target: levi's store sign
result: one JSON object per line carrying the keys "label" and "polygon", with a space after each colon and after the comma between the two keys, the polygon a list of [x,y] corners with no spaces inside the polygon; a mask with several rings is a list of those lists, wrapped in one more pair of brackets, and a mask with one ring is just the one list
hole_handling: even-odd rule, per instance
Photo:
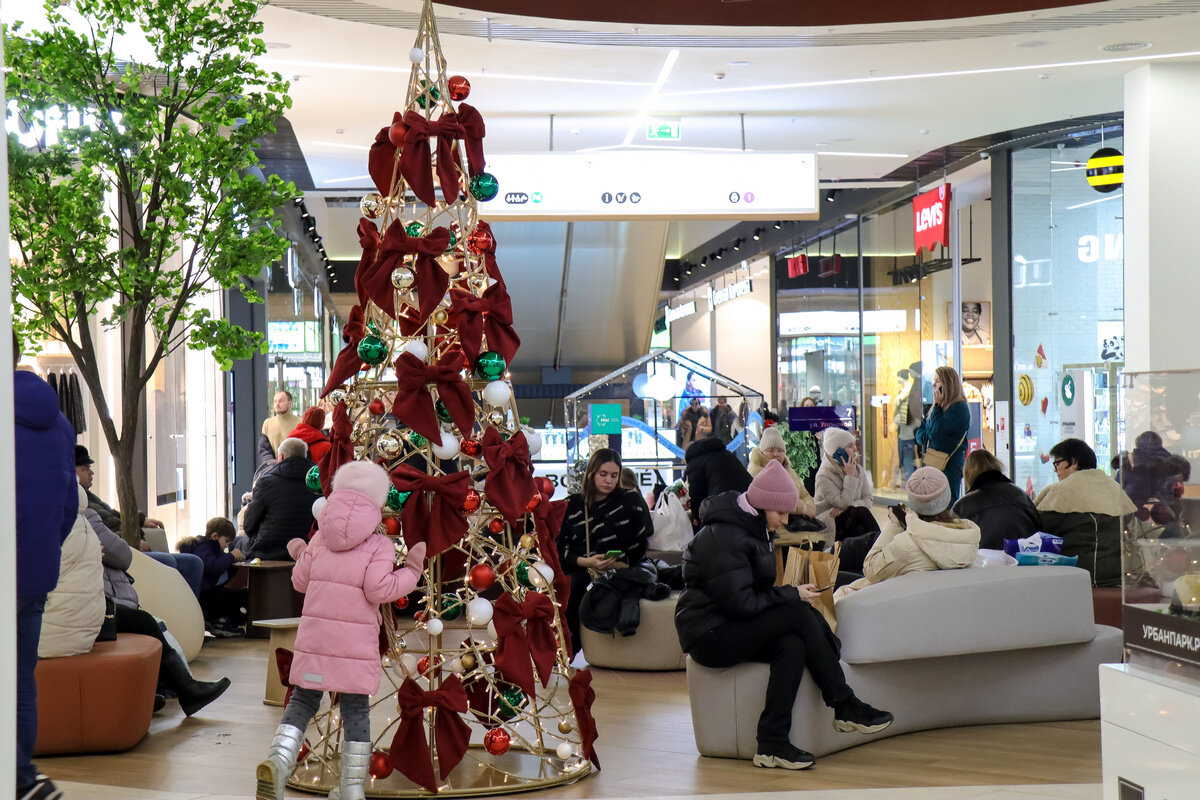
{"label": "levi's store sign", "polygon": [[934,243],[945,247],[949,245],[949,220],[951,188],[948,183],[916,196],[913,201],[915,244],[914,253],[919,253],[923,248],[932,253]]}

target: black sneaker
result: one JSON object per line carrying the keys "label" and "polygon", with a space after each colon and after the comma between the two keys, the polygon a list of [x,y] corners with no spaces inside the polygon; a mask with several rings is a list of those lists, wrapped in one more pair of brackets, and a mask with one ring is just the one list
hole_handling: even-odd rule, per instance
{"label": "black sneaker", "polygon": [[47,776],[43,774],[39,774],[32,785],[23,791],[19,796],[19,800],[60,800],[63,796],[63,792],[57,788]]}
{"label": "black sneaker", "polygon": [[812,767],[816,762],[815,756],[788,743],[763,743],[758,746],[758,751],[753,760],[756,767],[772,768],[776,767],[793,770],[800,770]]}
{"label": "black sneaker", "polygon": [[852,695],[849,699],[835,706],[834,728],[840,732],[850,732],[855,731],[866,734],[872,734],[884,730],[893,722],[893,716],[890,712],[881,711],[870,706]]}

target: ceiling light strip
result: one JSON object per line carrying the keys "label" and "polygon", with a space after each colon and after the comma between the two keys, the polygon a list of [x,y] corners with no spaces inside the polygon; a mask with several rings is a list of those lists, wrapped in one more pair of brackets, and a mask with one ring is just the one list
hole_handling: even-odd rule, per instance
{"label": "ceiling light strip", "polygon": [[[527,74],[498,73],[487,71],[464,71],[457,73],[469,78],[563,83],[572,84],[644,87],[653,86],[652,82],[581,78]],[[410,73],[411,67],[388,66],[381,64],[357,64],[291,59],[279,59],[268,56],[258,59],[257,63],[265,67],[294,67],[362,72]]]}
{"label": "ceiling light strip", "polygon": [[650,89],[625,137],[622,144],[628,146],[639,129],[645,125],[650,112],[678,59],[680,50],[674,49],[669,51],[656,80]]}

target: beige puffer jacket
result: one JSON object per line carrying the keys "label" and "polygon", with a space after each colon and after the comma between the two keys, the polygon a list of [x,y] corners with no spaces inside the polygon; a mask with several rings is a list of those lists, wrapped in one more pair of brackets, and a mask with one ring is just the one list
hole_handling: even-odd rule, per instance
{"label": "beige puffer jacket", "polygon": [[980,529],[973,521],[959,520],[952,522],[927,522],[910,511],[907,517],[907,530],[894,520],[889,520],[864,560],[864,577],[838,590],[835,594],[835,601],[859,589],[906,573],[947,569],[962,569],[972,564],[979,546]]}
{"label": "beige puffer jacket", "polygon": [[[89,652],[101,627],[105,612],[103,573],[100,541],[85,519],[79,515],[62,547],[59,578],[55,589],[48,595],[43,615],[38,651],[39,658],[63,657]],[[87,498],[84,490],[79,488],[80,512],[87,507]]]}

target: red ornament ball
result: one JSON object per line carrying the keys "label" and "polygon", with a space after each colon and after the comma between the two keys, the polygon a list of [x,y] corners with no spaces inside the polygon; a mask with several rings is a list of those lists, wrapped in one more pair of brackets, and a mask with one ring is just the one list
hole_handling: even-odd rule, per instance
{"label": "red ornament ball", "polygon": [[495,241],[493,236],[488,230],[482,230],[477,228],[470,233],[466,240],[467,249],[474,254],[481,255],[493,253],[495,248]]}
{"label": "red ornament ball", "polygon": [[407,127],[403,122],[397,121],[391,125],[388,131],[388,139],[396,148],[403,148],[405,138],[407,131]]}
{"label": "red ornament ball", "polygon": [[298,753],[297,758],[297,763],[303,762],[307,758],[311,751],[306,739]]}
{"label": "red ornament ball", "polygon": [[386,531],[389,536],[398,536],[401,532],[401,523],[399,518],[395,517],[388,517],[384,519],[384,523]]}
{"label": "red ornament ball", "polygon": [[502,518],[496,517],[488,521],[488,528],[490,532],[497,535],[502,533],[505,529],[505,524]]}
{"label": "red ornament ball", "polygon": [[402,610],[406,609],[409,604],[409,598],[406,596],[401,597],[394,601],[394,605],[397,609]]}
{"label": "red ornament ball", "polygon": [[469,95],[471,87],[468,79],[462,76],[456,75],[448,78],[448,93],[451,100],[456,101],[460,101],[466,99]]}
{"label": "red ornament ball", "polygon": [[378,416],[383,414],[385,412],[386,408],[385,404],[382,399],[377,399],[370,401],[368,408],[371,414]]}
{"label": "red ornament ball", "polygon": [[511,745],[511,737],[507,730],[500,728],[496,728],[488,731],[484,737],[484,744],[485,748],[490,754],[497,755],[501,755],[508,751]]}
{"label": "red ornament ball", "polygon": [[495,571],[489,564],[477,564],[470,569],[468,573],[468,582],[470,586],[478,591],[484,591],[492,586],[496,577]]}
{"label": "red ornament ball", "polygon": [[471,438],[466,438],[460,441],[460,451],[465,455],[474,459],[478,458],[482,452],[482,445],[478,440]]}
{"label": "red ornament ball", "polygon": [[531,512],[540,504],[541,500],[541,494],[535,494],[530,500],[525,508],[526,512]]}
{"label": "red ornament ball", "polygon": [[376,779],[384,779],[390,776],[394,770],[387,752],[376,750],[371,755],[369,767],[369,774]]}
{"label": "red ornament ball", "polygon": [[538,491],[544,500],[548,500],[552,498],[555,491],[555,486],[552,480],[543,476],[539,476],[534,479]]}
{"label": "red ornament ball", "polygon": [[463,510],[468,513],[476,511],[480,506],[481,502],[481,498],[478,492],[474,488],[468,490],[462,505]]}
{"label": "red ornament ball", "polygon": [[428,673],[431,667],[431,666],[436,667],[440,665],[441,661],[440,657],[435,657],[432,663],[429,656],[423,656],[418,662],[417,668],[419,673],[424,674]]}

